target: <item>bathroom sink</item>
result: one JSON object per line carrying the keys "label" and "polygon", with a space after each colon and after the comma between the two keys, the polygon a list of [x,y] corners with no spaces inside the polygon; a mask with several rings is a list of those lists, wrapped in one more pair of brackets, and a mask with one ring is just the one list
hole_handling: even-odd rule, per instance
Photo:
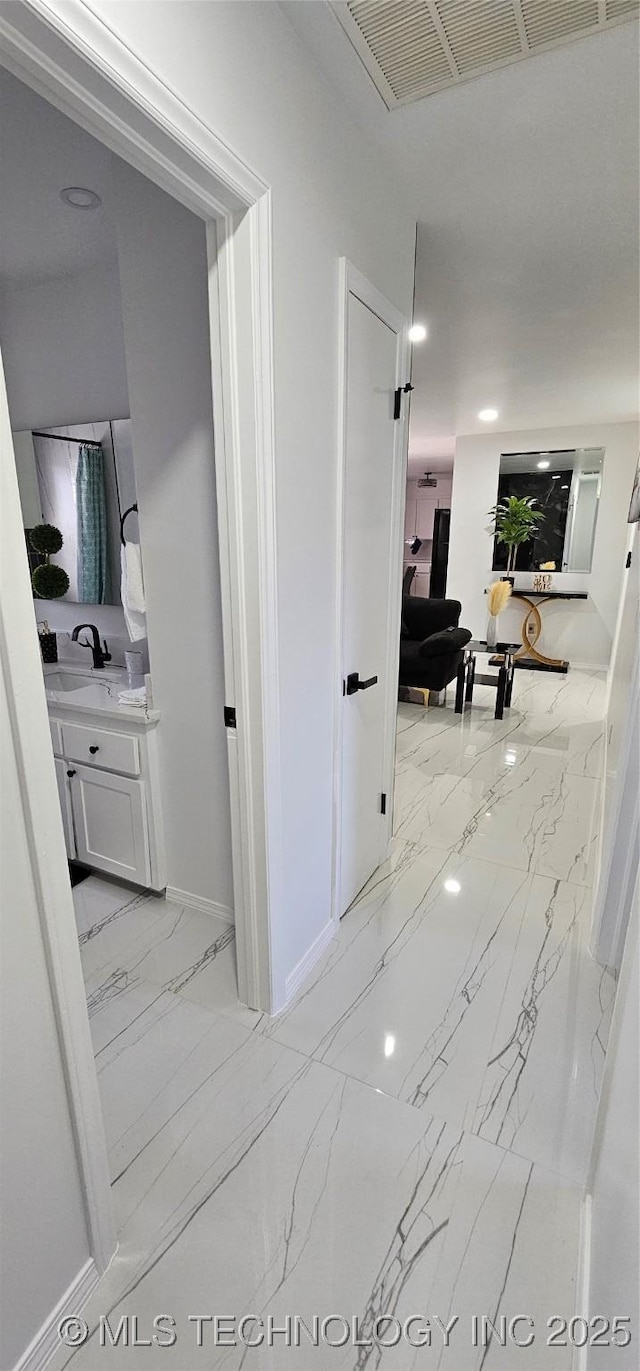
{"label": "bathroom sink", "polygon": [[58,692],[66,692],[79,690],[94,682],[95,678],[88,674],[87,675],[62,671],[58,671],[45,674],[45,684],[46,690],[50,690]]}

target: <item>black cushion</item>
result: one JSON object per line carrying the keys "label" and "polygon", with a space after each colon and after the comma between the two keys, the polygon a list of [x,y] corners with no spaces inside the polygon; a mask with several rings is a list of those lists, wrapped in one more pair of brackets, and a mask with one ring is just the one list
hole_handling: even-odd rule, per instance
{"label": "black cushion", "polygon": [[409,640],[421,642],[432,634],[458,625],[461,611],[461,603],[456,600],[440,600],[415,596],[404,596],[402,604],[402,620]]}
{"label": "black cushion", "polygon": [[435,657],[445,653],[451,653],[459,651],[466,646],[471,639],[472,635],[468,629],[453,627],[432,634],[420,643],[418,650],[420,658]]}

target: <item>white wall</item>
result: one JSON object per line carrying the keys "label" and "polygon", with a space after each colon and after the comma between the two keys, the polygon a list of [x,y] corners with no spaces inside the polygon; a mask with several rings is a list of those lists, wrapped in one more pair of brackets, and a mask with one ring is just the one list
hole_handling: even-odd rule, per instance
{"label": "white wall", "polygon": [[639,1003],[640,971],[638,956],[638,932],[640,891],[636,890],[634,911],[628,932],[607,1053],[602,1095],[599,1108],[589,1189],[591,1200],[590,1260],[588,1306],[584,1314],[627,1315],[631,1319],[632,1341],[626,1350],[611,1350],[605,1353],[595,1347],[587,1353],[587,1368],[606,1366],[607,1371],[635,1371],[638,1365],[638,1347],[640,1271],[638,1252],[640,1210],[638,1128],[639,1106],[638,1082],[639,1078],[638,1046],[640,1039]]}
{"label": "white wall", "polygon": [[155,4],[98,1],[94,9],[177,94],[271,186],[273,211],[275,416],[280,651],[283,892],[273,932],[274,972],[280,997],[286,978],[326,925],[331,906],[332,717],[336,674],[333,656],[335,604],[338,294],[338,258],[344,253],[404,314],[411,315],[415,224],[399,188],[300,43],[280,8],[273,3]]}
{"label": "white wall", "polygon": [[[10,434],[0,362],[0,445],[2,449],[0,507],[0,734],[1,757],[0,874],[0,1039],[2,1046],[0,1085],[0,1197],[1,1269],[0,1367],[11,1369],[90,1258],[83,1194],[41,921],[44,905],[54,908],[59,924],[59,948],[69,949],[65,962],[70,988],[83,1016],[85,1054],[91,1050],[52,754],[48,742],[48,727],[43,680],[38,670],[33,609],[24,550],[17,483],[11,457]],[[78,1043],[75,1065],[80,1074],[82,1053]],[[36,890],[35,871],[47,886]]]}
{"label": "white wall", "polygon": [[229,792],[224,707],[223,661],[207,289],[207,261],[204,223],[124,163],[113,162],[126,351],[154,701],[161,713],[159,739],[162,797],[167,854],[167,885],[231,909],[233,905]]}
{"label": "white wall", "polygon": [[[4,363],[11,427],[15,431],[79,424],[130,415],[123,338],[118,264],[3,290],[0,311],[0,342]],[[130,646],[121,607],[90,605],[86,614],[80,606],[67,601],[39,601],[37,605],[37,619],[48,621],[50,629],[67,634],[84,618],[94,622],[108,642],[114,664],[122,664],[125,647]],[[58,642],[60,656],[86,662],[88,656],[64,640]]]}
{"label": "white wall", "polygon": [[111,265],[3,291],[0,312],[0,333],[12,430],[25,430],[128,416],[128,398],[122,330],[118,268],[115,260]]}
{"label": "white wall", "polygon": [[[490,522],[488,514],[497,497],[500,452],[550,450],[556,448],[601,447],[605,449],[602,485],[591,573],[554,576],[554,588],[588,589],[589,600],[546,605],[543,611],[543,632],[538,645],[545,654],[567,658],[571,662],[607,667],[615,629],[627,540],[627,512],[638,452],[638,426],[633,423],[569,427],[466,436],[456,439],[447,592],[463,604],[461,622],[478,637],[485,637],[487,617],[484,589],[496,576],[491,570],[493,540],[486,531]],[[500,637],[520,642],[521,607],[516,603],[500,617]]]}

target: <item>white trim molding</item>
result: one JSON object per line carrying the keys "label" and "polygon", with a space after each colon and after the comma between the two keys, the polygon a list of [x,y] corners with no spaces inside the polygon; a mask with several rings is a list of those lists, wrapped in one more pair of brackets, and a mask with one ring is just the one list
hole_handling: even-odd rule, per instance
{"label": "white trim molding", "polygon": [[287,1007],[295,996],[298,990],[306,980],[315,965],[319,961],[336,932],[334,921],[332,917],[327,922],[307,951],[292,970],[286,980],[284,1001],[274,1013],[280,1013]]}
{"label": "white trim molding", "polygon": [[204,913],[222,922],[227,926],[234,924],[234,912],[230,907],[213,900],[177,888],[166,886],[166,899],[172,902]]}
{"label": "white trim molding", "polygon": [[89,1260],[81,1269],[60,1300],[40,1328],[14,1367],[12,1371],[43,1371],[52,1359],[61,1346],[58,1329],[61,1321],[66,1317],[79,1315],[89,1299],[100,1279],[100,1275],[93,1260]]}
{"label": "white trim molding", "polygon": [[[410,357],[409,322],[364,275],[344,257],[339,262],[338,437],[336,497],[336,587],[334,655],[332,878],[332,920],[336,927],[341,915],[341,820],[342,798],[343,700],[342,696],[343,662],[345,502],[347,408],[348,298],[352,294],[384,322],[397,337],[395,387],[404,386],[409,380]],[[395,728],[400,631],[405,497],[407,466],[409,405],[407,396],[394,430],[392,499],[391,503],[387,621],[387,682],[384,711],[385,725],[383,772],[385,790],[389,798],[383,831],[385,851],[381,853],[381,862],[387,854],[392,834],[395,751]]]}

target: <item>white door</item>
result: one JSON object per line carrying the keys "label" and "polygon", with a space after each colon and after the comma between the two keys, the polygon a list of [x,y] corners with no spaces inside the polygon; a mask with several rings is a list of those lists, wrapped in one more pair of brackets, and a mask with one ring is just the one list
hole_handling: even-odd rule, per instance
{"label": "white door", "polygon": [[397,692],[397,629],[399,634],[402,552],[400,493],[404,486],[402,447],[398,442],[399,421],[394,421],[394,392],[396,384],[399,328],[387,323],[350,290],[346,307],[344,489],[343,534],[342,743],[339,891],[339,911],[341,916],[386,854],[389,836],[395,703]]}
{"label": "white door", "polygon": [[149,847],[144,782],[83,766],[71,766],[71,792],[77,855],[79,861],[142,885],[148,885],[150,878]]}
{"label": "white door", "polygon": [[67,857],[72,860],[76,855],[71,806],[69,782],[67,775],[68,763],[60,758],[54,758],[55,771],[62,818]]}

